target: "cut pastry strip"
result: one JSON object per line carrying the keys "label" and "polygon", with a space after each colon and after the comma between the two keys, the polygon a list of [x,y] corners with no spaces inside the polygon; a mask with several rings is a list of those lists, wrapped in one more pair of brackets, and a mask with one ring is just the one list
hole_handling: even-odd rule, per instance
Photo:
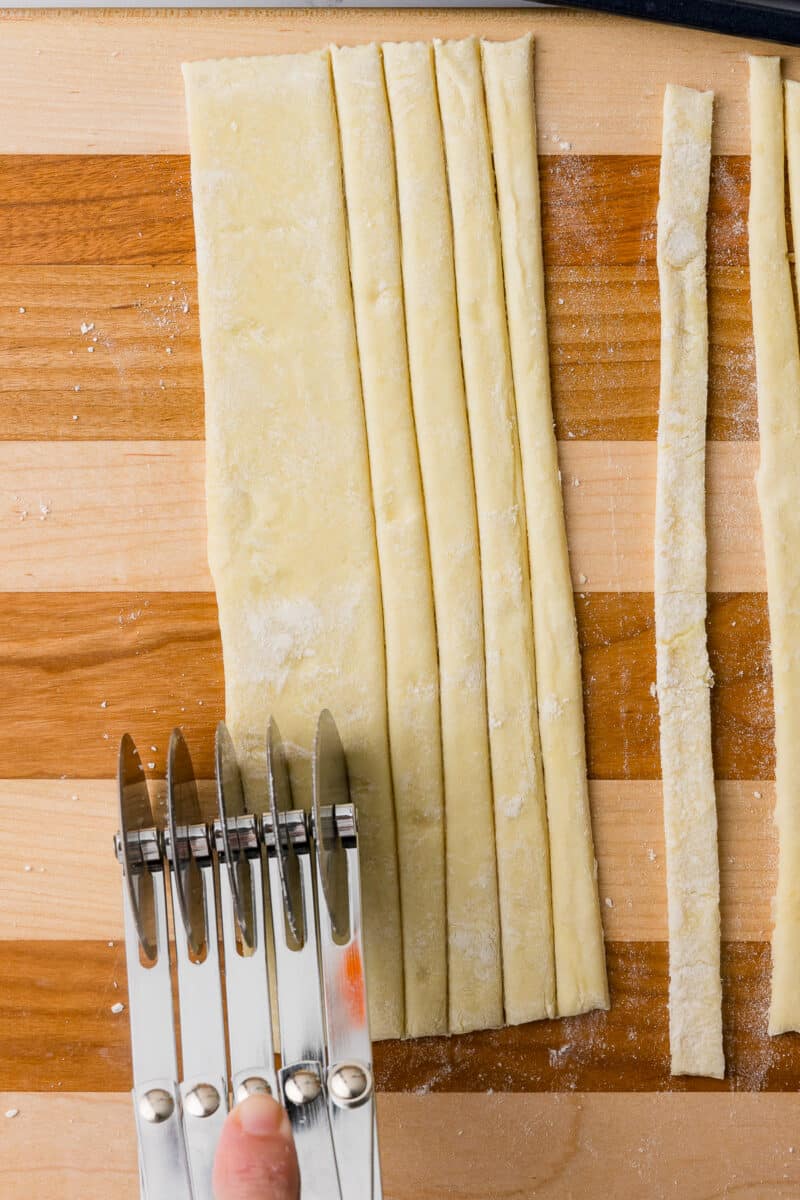
{"label": "cut pastry strip", "polygon": [[[787,79],[784,83],[786,152],[789,187],[789,197],[793,248],[800,247],[800,81]],[[794,260],[795,281],[800,270],[795,249]]]}
{"label": "cut pastry strip", "polygon": [[378,46],[332,49],[334,78],[343,160],[352,283],[375,516],[385,632],[389,735],[397,829],[404,955],[406,1033],[412,1037],[447,1033],[447,968],[442,766],[437,649],[426,525],[408,373],[394,154],[383,70]]}
{"label": "cut pastry strip", "polygon": [[655,540],[655,603],[658,693],[667,880],[670,979],[669,990],[671,1073],[723,1077],[718,846],[709,696],[711,681],[706,642],[706,570],[705,459],[708,368],[708,332],[706,286],[706,225],[709,190],[713,94],[669,85],[665,90],[657,238],[661,315],[661,378],[658,435]]}
{"label": "cut pastry strip", "polygon": [[527,532],[531,578],[537,692],[549,836],[558,1015],[570,1015],[608,1006],[608,991],[587,782],[581,669],[550,388],[536,135],[532,37],[504,43],[482,42],[483,67],[497,187],[508,321],[527,516]]}
{"label": "cut pastry strip", "polygon": [[386,688],[379,577],[350,282],[338,134],[329,53],[188,64],[184,69],[188,102],[206,410],[209,559],[218,599],[225,668],[227,720],[242,760],[251,806],[264,806],[264,748],[267,715],[276,716],[289,752],[296,801],[310,800],[308,757],[319,710],[329,706],[342,734],[361,825],[366,955],[373,1036],[381,1038],[404,1033],[402,952],[395,833],[386,716]]}
{"label": "cut pastry strip", "polygon": [[[769,1020],[770,1035],[800,1029],[800,759],[800,741],[797,727],[800,716],[800,417],[800,355],[788,257],[785,220],[783,95],[779,58],[753,57],[750,61],[751,169],[749,220],[749,252],[760,437],[760,461],[757,478],[765,551],[775,714],[776,764],[776,818],[779,842],[779,861],[772,944],[772,993]],[[797,160],[798,133],[793,119],[789,128],[791,177],[796,190],[800,165]]]}
{"label": "cut pastry strip", "polygon": [[419,43],[384,45],[383,53],[396,155],[410,378],[428,527],[439,654],[446,825],[447,935],[449,974],[449,1022],[451,1033],[500,1025],[503,1019],[499,925],[486,702],[479,550],[454,284],[452,236],[443,149],[431,46]]}
{"label": "cut pastry strip", "polygon": [[486,650],[486,672],[503,958],[503,974],[506,1020],[512,1024],[555,1014],[555,986],[548,846],[542,761],[539,742],[532,616],[524,497],[504,296],[500,238],[478,41],[472,39],[435,44],[436,71],[442,118],[453,225],[458,310],[478,515]]}

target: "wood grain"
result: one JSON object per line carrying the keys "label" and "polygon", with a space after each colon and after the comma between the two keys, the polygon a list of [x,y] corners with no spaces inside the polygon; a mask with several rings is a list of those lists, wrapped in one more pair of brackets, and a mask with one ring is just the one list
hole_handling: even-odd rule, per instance
{"label": "wood grain", "polygon": [[[379,1095],[378,1112],[384,1187],[393,1200],[515,1200],[535,1196],[541,1200],[562,1200],[566,1197],[665,1200],[704,1200],[723,1196],[754,1200],[794,1200],[800,1188],[800,1155],[797,1148],[796,1105],[793,1097],[774,1095],[561,1095]],[[107,1200],[139,1200],[130,1099],[128,1095],[0,1093],[0,1109],[19,1108],[19,1115],[3,1128],[0,1187],[5,1200]]]}
{"label": "wood grain", "polygon": [[188,159],[182,156],[150,156],[138,159],[121,156],[50,156],[25,153],[0,159],[0,219],[4,234],[0,260],[4,265],[131,264],[188,265],[195,259]]}
{"label": "wood grain", "polygon": [[[95,1200],[138,1196],[131,1114],[128,1015],[110,1012],[125,991],[118,870],[111,853],[116,742],[123,728],[135,733],[159,789],[170,726],[182,722],[202,773],[209,773],[212,729],[223,708],[221,647],[205,559],[202,488],[203,410],[190,187],[179,63],[182,58],[314,48],[329,40],[535,33],[546,270],[555,415],[561,445],[582,646],[592,801],[614,1007],[608,1014],[443,1040],[377,1047],[385,1191],[397,1200],[557,1197],[795,1197],[800,1189],[795,1102],[787,1096],[721,1094],[717,1089],[798,1090],[799,1039],[766,1037],[769,911],[774,873],[772,707],[760,532],[752,483],[757,432],[745,230],[748,185],[747,51],[777,48],[569,12],[21,13],[0,18],[0,442],[0,612],[4,748],[0,805],[0,1112],[19,1107],[19,1117],[0,1121],[0,1193],[11,1200]],[[712,695],[720,832],[727,1082],[671,1080],[668,1073],[663,861],[650,560],[659,363],[659,316],[654,237],[662,90],[666,80],[715,89],[717,96],[709,237],[710,386],[708,426],[710,449],[710,652],[717,683]],[[789,74],[800,74],[797,50],[784,63]]]}
{"label": "wood grain", "polygon": [[[725,943],[723,950],[724,1026],[728,1075],[724,1081],[672,1078],[669,1073],[667,1002],[667,951],[665,942],[609,942],[607,948],[612,1004],[610,1012],[447,1038],[375,1044],[376,1081],[380,1091],[518,1091],[646,1092],[650,1091],[797,1090],[800,1085],[800,1038],[769,1038],[765,1029],[769,979],[769,949],[765,943]],[[112,1005],[127,1002],[123,944],[103,941],[0,941],[0,1042],[5,1050],[0,1066],[0,1091],[120,1091],[130,1087],[130,1053],[128,1012],[112,1013]]]}
{"label": "wood grain", "polygon": [[797,1141],[789,1097],[721,1096],[490,1096],[380,1097],[379,1112],[385,1175],[391,1197],[425,1200],[530,1200],[583,1199],[643,1200],[734,1198],[788,1200],[798,1192]]}
{"label": "wood grain", "polygon": [[216,604],[213,594],[171,593],[49,595],[0,594],[0,659],[5,684],[0,695],[0,710],[10,721],[4,749],[5,777],[104,778],[115,773],[118,741],[126,728],[142,747],[157,743],[163,756],[173,726],[180,721],[195,752],[197,771],[209,777],[213,774],[212,749],[214,724],[223,716],[223,673]]}
{"label": "wood grain", "polygon": [[[774,45],[621,20],[588,13],[500,10],[310,10],[292,13],[255,11],[157,13],[5,13],[0,41],[0,77],[7,81],[0,99],[0,153],[185,153],[187,137],[180,66],[181,60],[316,49],[331,41],[339,43],[480,35],[504,40],[531,30],[537,35],[537,103],[540,143],[567,153],[659,153],[661,97],[667,81],[714,90],[718,99],[714,135],[717,153],[747,152],[747,53],[781,53]],[[792,75],[800,71],[798,50],[785,47],[786,70]]]}
{"label": "wood grain", "polygon": [[[5,231],[0,260],[4,266],[134,264],[192,265],[195,259],[189,158],[182,155],[22,155],[0,155],[0,213]],[[642,268],[655,262],[655,226],[660,158],[656,155],[542,155],[539,160],[542,198],[543,249],[548,267],[596,266]],[[750,161],[744,156],[714,156],[709,209],[708,254],[710,268],[747,268],[746,216]]]}
{"label": "wood grain", "polygon": [[[207,565],[204,490],[204,443],[173,441],[146,442],[0,442],[0,586],[7,591],[173,590],[182,592],[213,589]],[[652,590],[656,451],[655,442],[567,441],[559,445],[573,584],[579,592],[646,591]],[[708,444],[708,494],[709,588],[713,591],[761,591],[765,586],[761,530],[754,480],[758,445],[748,442]]]}
{"label": "wood grain", "polygon": [[[660,784],[656,781],[595,780],[589,785],[602,912],[606,939],[610,941],[667,940],[667,926],[663,818]],[[771,900],[775,889],[777,861],[777,836],[773,822],[774,784],[768,781],[718,781],[716,787],[719,830],[720,900],[723,941],[768,941],[772,930]]]}
{"label": "wood grain", "polygon": [[204,442],[94,442],[0,442],[0,501],[6,519],[0,523],[0,573],[4,589],[31,592],[43,590],[155,590],[186,591],[213,590],[206,559],[206,525],[204,491]]}
{"label": "wood grain", "polygon": [[[123,936],[119,868],[109,848],[118,825],[116,780],[0,780],[0,843],[5,848],[0,863],[0,940],[29,939],[46,940],[117,939]],[[657,781],[596,780],[589,786],[606,938],[612,941],[661,940],[667,937],[661,790]],[[721,879],[722,936],[727,941],[765,941],[771,933],[771,898],[775,886],[776,838],[772,818],[775,785],[768,781],[722,781],[717,785]],[[163,764],[164,747],[142,745],[146,763]],[[213,781],[203,781],[208,814],[213,816],[216,797]],[[163,782],[154,781],[155,791],[163,795]]]}
{"label": "wood grain", "polygon": [[[576,608],[582,653],[589,775],[601,779],[650,779],[660,777],[657,700],[652,690],[655,682],[655,638],[652,594],[622,597],[611,594],[592,596],[577,596]],[[710,661],[715,680],[711,695],[712,728],[715,774],[718,779],[766,779],[774,777],[774,723],[766,598],[763,594],[709,595],[707,628]]]}
{"label": "wood grain", "polygon": [[[655,519],[656,446],[653,442],[569,441],[558,443],[573,583],[576,592],[653,590],[653,535]],[[766,585],[761,529],[754,478],[758,459],[758,444],[750,442],[708,442],[706,452],[708,587],[710,591],[761,591]]]}
{"label": "wood grain", "polygon": [[43,1200],[140,1200],[135,1134],[129,1095],[100,1095],[90,1092],[82,1094],[44,1095],[34,1092],[16,1091],[0,1095],[0,1111],[7,1113],[18,1109],[18,1116],[3,1121],[3,1152],[0,1158],[0,1190],[6,1200],[30,1200],[31,1195]]}
{"label": "wood grain", "polygon": [[[3,402],[0,439],[201,438],[203,430],[203,405],[188,159],[165,157],[22,157],[0,159],[0,396]],[[659,367],[659,318],[654,239],[659,160],[651,156],[543,157],[540,162],[555,416],[560,439],[653,439],[656,435]],[[713,160],[709,238],[710,370],[709,437],[713,440],[752,439],[757,435],[746,243],[747,159],[730,157]],[[95,327],[85,336],[79,328],[91,322]]]}
{"label": "wood grain", "polygon": [[[213,726],[223,715],[222,657],[214,596],[206,593],[0,593],[0,665],[5,686],[0,691],[0,725],[5,735],[3,762],[5,778],[107,778],[115,771],[117,739],[127,730],[143,745],[157,744],[157,769],[163,769],[163,752],[174,722],[181,722],[192,745],[198,774],[212,776]],[[650,690],[656,674],[652,594],[585,594],[576,601],[582,649],[589,771],[592,778],[645,780],[659,778],[657,703]],[[709,646],[716,683],[711,695],[716,775],[722,779],[748,780],[774,778],[773,720],[766,599],[761,593],[710,596]]]}
{"label": "wood grain", "polygon": [[203,396],[194,268],[127,264],[123,266],[0,267],[0,438],[10,440],[203,438]]}

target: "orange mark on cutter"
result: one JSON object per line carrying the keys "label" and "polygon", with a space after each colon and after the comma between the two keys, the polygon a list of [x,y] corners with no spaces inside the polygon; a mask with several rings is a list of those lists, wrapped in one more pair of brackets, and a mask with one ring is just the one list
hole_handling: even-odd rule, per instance
{"label": "orange mark on cutter", "polygon": [[345,952],[340,971],[339,983],[346,1007],[354,1021],[360,1024],[366,1021],[364,971],[362,958],[358,945],[353,942]]}

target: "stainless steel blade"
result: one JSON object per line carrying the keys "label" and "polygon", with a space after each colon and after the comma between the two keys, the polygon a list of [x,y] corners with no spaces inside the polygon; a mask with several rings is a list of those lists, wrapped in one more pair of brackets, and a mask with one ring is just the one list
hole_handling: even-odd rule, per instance
{"label": "stainless steel blade", "polygon": [[319,872],[324,895],[335,937],[343,943],[350,939],[347,859],[345,850],[336,828],[335,808],[350,803],[350,796],[345,755],[336,725],[330,712],[326,709],[320,713],[314,744],[313,761],[313,802]]}
{"label": "stainless steel blade", "polygon": [[284,750],[279,730],[274,718],[270,717],[267,732],[267,773],[269,802],[275,840],[275,850],[285,917],[289,933],[296,949],[303,945],[305,934],[301,885],[300,868],[296,852],[288,831],[285,816],[294,807]]}
{"label": "stainless steel blade", "polygon": [[215,737],[215,758],[219,825],[223,846],[224,860],[230,888],[237,925],[241,936],[246,946],[251,950],[255,943],[252,877],[250,862],[237,836],[232,834],[229,822],[234,822],[245,815],[247,810],[240,770],[234,744],[226,725],[221,720],[217,726]]}
{"label": "stainless steel blade", "polygon": [[191,851],[190,828],[201,823],[199,800],[194,770],[188,748],[180,730],[174,729],[170,740],[167,769],[167,817],[177,898],[187,938],[194,955],[201,955],[206,942],[206,918],[202,878],[199,866]]}
{"label": "stainless steel blade", "polygon": [[120,810],[120,833],[118,843],[118,852],[122,862],[126,886],[137,935],[143,953],[149,962],[154,962],[157,956],[157,938],[156,917],[152,877],[147,866],[141,835],[145,830],[152,830],[154,824],[149,794],[139,753],[131,737],[126,732],[121,741],[118,760],[118,774]]}

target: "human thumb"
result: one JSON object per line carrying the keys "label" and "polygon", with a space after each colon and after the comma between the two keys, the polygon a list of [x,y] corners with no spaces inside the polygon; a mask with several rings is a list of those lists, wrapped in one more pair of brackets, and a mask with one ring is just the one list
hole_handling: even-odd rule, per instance
{"label": "human thumb", "polygon": [[232,1111],[224,1124],[216,1154],[214,1174],[214,1193],[217,1200],[299,1200],[299,1170],[288,1116],[282,1106],[268,1096],[256,1094],[247,1098]]}

